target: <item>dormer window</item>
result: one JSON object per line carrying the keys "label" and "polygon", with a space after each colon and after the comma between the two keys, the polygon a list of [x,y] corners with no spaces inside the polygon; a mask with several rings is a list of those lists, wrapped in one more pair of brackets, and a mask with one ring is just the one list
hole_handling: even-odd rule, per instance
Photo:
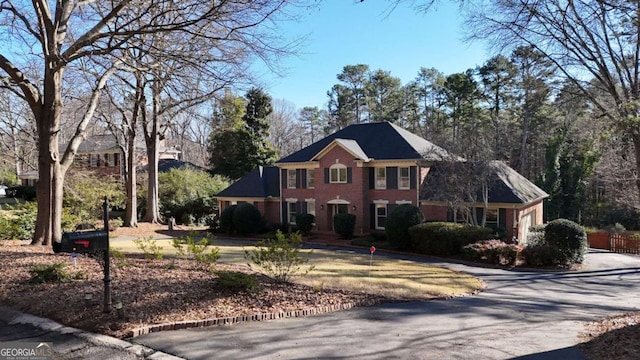
{"label": "dormer window", "polygon": [[339,164],[335,164],[330,167],[330,183],[347,183],[347,168],[345,165]]}

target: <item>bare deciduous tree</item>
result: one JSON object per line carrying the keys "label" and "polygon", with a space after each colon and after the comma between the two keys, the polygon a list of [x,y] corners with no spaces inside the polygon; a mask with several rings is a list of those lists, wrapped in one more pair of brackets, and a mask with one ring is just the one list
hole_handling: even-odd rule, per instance
{"label": "bare deciduous tree", "polygon": [[[260,55],[267,57],[282,53],[282,47],[274,46],[269,31],[253,31],[263,23],[270,31],[276,16],[290,2],[274,0],[249,2],[240,0],[206,1],[187,0],[178,2],[163,0],[146,0],[134,2],[127,0],[104,2],[59,0],[55,1],[35,0],[31,2],[20,0],[0,2],[0,34],[11,43],[0,52],[0,85],[11,90],[28,104],[36,123],[38,139],[38,214],[33,243],[42,244],[60,240],[63,184],[64,177],[85,134],[86,128],[94,113],[106,82],[122,61],[123,51],[135,44],[138,37],[155,33],[158,37],[179,33],[208,38],[211,47],[216,48],[225,43],[233,43],[240,36],[247,40],[246,45],[272,51]],[[75,84],[92,90],[83,115],[62,154],[58,147],[61,120],[64,111],[63,88],[68,85],[65,75],[75,67],[85,75],[85,84]],[[42,74],[30,71],[32,63],[43,70]],[[254,50],[249,46],[244,50]]]}

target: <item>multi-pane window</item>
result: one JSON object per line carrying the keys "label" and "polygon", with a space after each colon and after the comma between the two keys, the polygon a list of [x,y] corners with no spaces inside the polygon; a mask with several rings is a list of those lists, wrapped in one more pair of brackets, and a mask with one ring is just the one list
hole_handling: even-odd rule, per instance
{"label": "multi-pane window", "polygon": [[315,201],[311,200],[307,200],[307,213],[315,216],[316,215],[315,208]]}
{"label": "multi-pane window", "polygon": [[387,213],[387,205],[385,204],[376,204],[375,209],[375,225],[376,229],[384,229],[386,225]]}
{"label": "multi-pane window", "polygon": [[375,169],[375,188],[378,189],[386,189],[386,168],[384,167],[379,167]]}
{"label": "multi-pane window", "polygon": [[315,188],[315,170],[313,169],[307,169],[307,179],[306,177],[307,184],[307,188],[311,189]]}
{"label": "multi-pane window", "polygon": [[494,229],[498,229],[499,227],[499,210],[497,209],[486,209],[485,212],[486,212],[485,227],[491,228]]}
{"label": "multi-pane window", "polygon": [[399,177],[399,181],[398,185],[399,189],[409,189],[410,187],[410,171],[409,167],[400,167],[398,170]]}
{"label": "multi-pane window", "polygon": [[293,189],[296,188],[296,170],[294,169],[287,169],[287,188]]}
{"label": "multi-pane window", "polygon": [[90,159],[90,167],[97,167],[98,165],[98,161],[99,155],[97,154],[91,154],[89,155]]}
{"label": "multi-pane window", "polygon": [[330,169],[330,183],[347,183],[347,170],[346,166],[342,165],[333,165]]}
{"label": "multi-pane window", "polygon": [[287,203],[287,208],[288,222],[291,224],[296,224],[296,218],[297,208],[297,204],[294,202],[291,202]]}

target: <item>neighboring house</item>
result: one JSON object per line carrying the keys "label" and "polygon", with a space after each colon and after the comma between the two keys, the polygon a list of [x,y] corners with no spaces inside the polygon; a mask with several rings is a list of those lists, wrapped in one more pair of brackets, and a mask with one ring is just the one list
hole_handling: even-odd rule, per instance
{"label": "neighboring house", "polygon": [[[256,169],[217,195],[222,211],[226,206],[242,202],[250,202],[257,206],[268,221],[273,223],[294,224],[296,213],[310,213],[315,215],[316,231],[330,231],[333,227],[333,216],[337,213],[351,213],[356,215],[356,233],[361,234],[384,229],[388,214],[399,204],[413,204],[419,206],[430,220],[447,220],[447,205],[429,199],[424,187],[431,167],[435,162],[445,158],[454,158],[443,149],[420,137],[393,124],[384,122],[351,125],[276,162],[275,167]],[[535,217],[530,219],[531,225],[540,223],[542,218],[542,199],[548,195],[541,191],[535,199],[527,198],[517,205],[518,211],[510,213],[513,218],[513,227],[506,227],[507,236],[519,234],[522,218],[535,209]],[[536,187],[521,176],[519,182]],[[507,203],[491,203],[491,207],[506,205]],[[280,185],[277,192],[273,187],[274,183]],[[512,203],[508,203],[510,210],[515,207]],[[509,217],[505,214],[504,221],[509,221]],[[510,173],[509,179],[517,178]],[[499,216],[502,211],[497,207]]]}
{"label": "neighboring house", "polygon": [[[115,136],[108,134],[103,135],[96,135],[88,137],[80,144],[75,155],[72,168],[76,171],[90,171],[99,175],[112,176],[116,176],[120,177],[124,175],[124,170],[125,164],[123,163],[124,157],[121,149],[116,140]],[[62,148],[66,148],[66,143]]]}
{"label": "neighboring house", "polygon": [[[105,176],[116,176],[123,180],[125,172],[124,155],[114,135],[110,134],[104,134],[102,135],[93,135],[86,138],[79,146],[75,155],[71,169],[73,171],[89,171],[95,174]],[[180,151],[172,147],[165,147],[162,141],[158,147],[159,157],[158,155],[159,162],[170,162],[177,161]],[[18,176],[23,185],[34,185],[38,178],[38,172],[36,170],[21,173]],[[138,147],[136,150],[136,159],[138,168],[146,166],[148,162],[144,148]],[[62,144],[60,147],[61,151],[65,149],[68,144]],[[171,167],[177,167],[176,163],[172,163]],[[185,165],[181,161],[180,166]]]}

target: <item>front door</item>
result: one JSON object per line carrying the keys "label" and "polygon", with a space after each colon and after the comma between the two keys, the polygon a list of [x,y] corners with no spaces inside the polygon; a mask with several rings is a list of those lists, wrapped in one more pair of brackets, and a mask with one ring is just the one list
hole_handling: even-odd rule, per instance
{"label": "front door", "polygon": [[344,214],[348,213],[348,204],[329,204],[330,208],[331,211],[329,212],[330,218],[330,222],[332,225],[332,230],[335,230],[333,223],[333,219],[336,214]]}

